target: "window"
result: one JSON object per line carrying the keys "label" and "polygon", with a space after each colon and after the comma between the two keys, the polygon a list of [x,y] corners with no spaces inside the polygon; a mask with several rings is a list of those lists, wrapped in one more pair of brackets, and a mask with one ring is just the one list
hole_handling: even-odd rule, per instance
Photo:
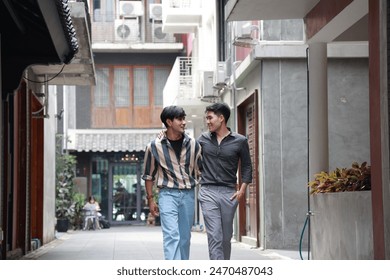
{"label": "window", "polygon": [[163,106],[163,91],[168,77],[170,73],[171,66],[165,65],[142,65],[137,66],[129,65],[102,65],[96,67],[96,86],[92,87],[91,96],[92,103],[91,106],[91,123],[93,128],[140,128],[161,127],[161,121],[155,116],[155,112],[161,110]]}
{"label": "window", "polygon": [[130,93],[129,76],[129,72],[128,68],[120,69],[122,68],[117,68],[115,69],[114,70],[114,84],[115,106],[118,107],[129,107],[130,105]]}
{"label": "window", "polygon": [[114,7],[115,5],[115,0],[93,0],[93,20],[96,22],[110,22],[114,21],[115,17]]}
{"label": "window", "polygon": [[159,106],[163,106],[163,90],[168,78],[170,72],[169,69],[163,68],[156,68],[154,71],[154,105]]}
{"label": "window", "polygon": [[109,69],[107,68],[99,68],[101,69],[96,69],[96,85],[94,88],[94,105],[97,107],[108,107],[109,105]]}
{"label": "window", "polygon": [[134,68],[134,105],[139,106],[148,106],[149,104],[149,92],[148,73],[148,69],[144,68]]}

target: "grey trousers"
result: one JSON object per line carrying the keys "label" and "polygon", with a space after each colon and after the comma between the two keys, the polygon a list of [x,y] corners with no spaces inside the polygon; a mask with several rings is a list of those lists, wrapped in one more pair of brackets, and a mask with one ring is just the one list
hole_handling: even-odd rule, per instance
{"label": "grey trousers", "polygon": [[204,218],[208,241],[209,256],[210,260],[229,260],[231,253],[231,240],[233,233],[233,220],[238,203],[238,199],[230,200],[235,191],[234,188],[222,186],[201,186],[198,197]]}

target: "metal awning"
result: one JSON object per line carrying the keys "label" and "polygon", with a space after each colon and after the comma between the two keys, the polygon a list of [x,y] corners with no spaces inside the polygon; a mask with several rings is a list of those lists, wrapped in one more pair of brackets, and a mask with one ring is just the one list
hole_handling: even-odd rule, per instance
{"label": "metal awning", "polygon": [[121,152],[144,151],[147,145],[151,140],[155,139],[162,130],[162,129],[91,129],[79,130],[69,129],[67,137],[69,141],[67,144],[66,149],[70,151],[85,152]]}

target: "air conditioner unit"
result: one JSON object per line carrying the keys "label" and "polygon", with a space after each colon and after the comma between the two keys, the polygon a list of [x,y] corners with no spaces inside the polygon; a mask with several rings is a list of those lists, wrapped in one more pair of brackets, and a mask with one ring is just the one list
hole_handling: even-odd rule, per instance
{"label": "air conditioner unit", "polygon": [[120,1],[119,4],[119,15],[123,17],[124,18],[131,18],[141,16],[143,15],[143,8],[142,1]]}
{"label": "air conditioner unit", "polygon": [[115,40],[118,41],[130,41],[135,42],[140,40],[139,35],[139,29],[138,20],[136,19],[122,19],[120,20],[115,20]]}
{"label": "air conditioner unit", "polygon": [[255,25],[252,25],[250,21],[243,21],[237,23],[235,35],[233,42],[233,45],[243,47],[250,48],[258,44],[258,36],[255,31],[259,32],[259,27]]}
{"label": "air conditioner unit", "polygon": [[162,20],[162,4],[150,4],[149,7],[149,18],[155,20]]}
{"label": "air conditioner unit", "polygon": [[250,21],[239,21],[241,22],[237,22],[235,36],[241,38],[251,38],[252,36],[252,26]]}
{"label": "air conditioner unit", "polygon": [[172,33],[164,33],[162,30],[162,24],[153,24],[152,27],[152,38],[154,43],[173,43],[175,42],[175,38]]}
{"label": "air conditioner unit", "polygon": [[216,78],[215,82],[216,86],[223,87],[227,85],[226,82],[226,81],[228,78],[226,74],[226,63],[223,61],[219,61],[217,64]]}
{"label": "air conditioner unit", "polygon": [[202,99],[205,98],[213,98],[218,97],[218,91],[214,89],[214,72],[212,71],[200,71],[200,96]]}

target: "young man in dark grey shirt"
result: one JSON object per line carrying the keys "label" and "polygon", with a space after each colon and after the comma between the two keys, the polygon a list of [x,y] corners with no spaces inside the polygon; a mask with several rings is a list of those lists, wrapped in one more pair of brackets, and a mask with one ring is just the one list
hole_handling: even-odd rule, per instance
{"label": "young man in dark grey shirt", "polygon": [[[233,221],[238,202],[241,197],[245,197],[245,191],[248,184],[252,182],[252,167],[248,142],[246,137],[231,131],[227,126],[227,122],[230,116],[230,109],[228,105],[224,103],[216,103],[206,107],[206,120],[209,131],[202,134],[198,139],[199,143],[202,148],[202,154],[203,162],[200,182],[201,186],[199,197],[206,228],[208,240],[209,258],[213,260],[229,260],[231,253],[231,240],[233,232]],[[241,186],[237,186],[237,173],[240,162],[241,166]]]}

